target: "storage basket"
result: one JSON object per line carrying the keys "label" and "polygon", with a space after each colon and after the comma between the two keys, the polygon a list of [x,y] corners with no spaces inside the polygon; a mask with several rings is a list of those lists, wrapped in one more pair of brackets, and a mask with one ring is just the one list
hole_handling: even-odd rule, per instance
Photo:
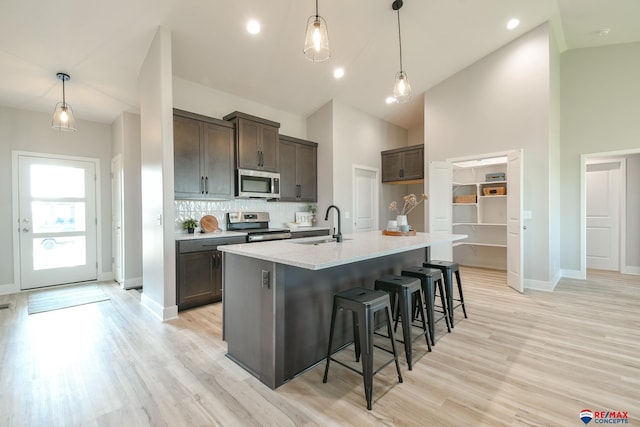
{"label": "storage basket", "polygon": [[483,188],[483,192],[484,196],[506,195],[506,187],[486,187],[488,188]]}
{"label": "storage basket", "polygon": [[476,197],[476,195],[458,195],[460,196],[455,196],[454,201],[456,203],[475,203],[477,202]]}
{"label": "storage basket", "polygon": [[485,180],[486,182],[505,181],[505,173],[498,172],[496,173],[489,173],[485,175]]}

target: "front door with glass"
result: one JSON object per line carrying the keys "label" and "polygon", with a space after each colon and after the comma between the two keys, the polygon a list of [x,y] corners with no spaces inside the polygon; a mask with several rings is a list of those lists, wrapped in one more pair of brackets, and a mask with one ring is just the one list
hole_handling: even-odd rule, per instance
{"label": "front door with glass", "polygon": [[91,161],[74,160],[18,155],[18,200],[19,210],[18,214],[21,290],[60,284],[96,280],[97,276],[97,259],[96,174],[96,164]]}

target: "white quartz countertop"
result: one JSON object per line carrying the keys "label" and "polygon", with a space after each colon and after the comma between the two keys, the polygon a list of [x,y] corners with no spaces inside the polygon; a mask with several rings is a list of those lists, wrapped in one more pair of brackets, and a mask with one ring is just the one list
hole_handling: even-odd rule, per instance
{"label": "white quartz countertop", "polygon": [[227,245],[217,248],[224,252],[312,270],[319,270],[388,255],[395,254],[462,239],[467,238],[467,235],[440,233],[425,233],[419,232],[414,236],[384,236],[380,230],[346,235],[342,244],[334,241],[326,242],[328,236],[312,237],[308,238]]}

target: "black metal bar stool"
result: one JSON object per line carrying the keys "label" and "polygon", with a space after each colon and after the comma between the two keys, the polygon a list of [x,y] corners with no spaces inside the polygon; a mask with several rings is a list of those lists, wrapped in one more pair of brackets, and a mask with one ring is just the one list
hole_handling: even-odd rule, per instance
{"label": "black metal bar stool", "polygon": [[[424,267],[435,268],[441,270],[445,283],[445,289],[447,300],[447,309],[449,316],[451,327],[454,328],[454,309],[458,307],[462,307],[463,313],[465,318],[468,317],[466,312],[458,263],[448,261],[432,260],[431,261],[422,263]],[[457,283],[459,299],[454,298],[453,285],[453,273],[455,273]],[[454,301],[460,302],[454,306]]]}
{"label": "black metal bar stool", "polygon": [[393,308],[395,305],[395,301],[397,297],[399,308],[399,314],[402,320],[403,338],[408,369],[412,370],[412,340],[411,335],[413,315],[413,310],[412,297],[415,295],[419,303],[422,322],[422,326],[429,352],[431,348],[429,336],[429,330],[426,324],[425,299],[420,280],[405,276],[385,275],[375,281],[375,289],[383,290],[390,294]]}
{"label": "black metal bar stool", "polygon": [[[445,320],[448,332],[451,332],[448,313],[446,307],[445,295],[442,277],[440,270],[426,267],[415,266],[402,269],[401,275],[420,279],[425,297],[426,305],[427,322],[429,326],[429,331],[432,345],[435,345],[435,323],[443,319]],[[436,286],[437,286],[441,304],[440,306],[436,306],[435,302],[436,294]],[[435,316],[436,311],[442,315],[436,319]]]}
{"label": "black metal bar stool", "polygon": [[[323,383],[327,382],[330,361],[333,361],[363,376],[364,382],[365,396],[367,403],[367,409],[372,410],[372,383],[374,375],[393,361],[395,362],[399,383],[403,382],[398,359],[392,325],[392,318],[389,295],[385,292],[361,288],[352,288],[336,293],[334,297],[329,342]],[[353,314],[354,341],[357,362],[361,355],[362,372],[340,361],[333,358],[332,344],[334,333],[337,312],[342,309],[350,310]],[[373,371],[373,355],[375,324],[374,314],[379,311],[384,311],[386,316],[388,335],[391,341],[392,351],[376,346],[375,347],[393,354],[393,358],[388,361],[375,371]]]}

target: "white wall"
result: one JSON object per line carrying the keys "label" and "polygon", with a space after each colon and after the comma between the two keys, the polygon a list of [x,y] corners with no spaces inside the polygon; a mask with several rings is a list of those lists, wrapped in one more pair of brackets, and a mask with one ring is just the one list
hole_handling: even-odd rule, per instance
{"label": "white wall", "polygon": [[173,163],[173,112],[171,64],[171,35],[166,29],[159,28],[151,45],[141,69],[139,81],[140,92],[141,142],[142,237],[143,293],[141,303],[162,320],[166,320],[177,317],[175,269],[175,251]]}
{"label": "white wall", "polygon": [[14,282],[13,234],[12,201],[12,150],[95,158],[100,159],[100,197],[102,222],[98,231],[102,237],[101,253],[102,251],[101,266],[98,274],[101,279],[109,279],[111,275],[111,191],[110,186],[111,130],[109,125],[76,119],[77,132],[64,132],[56,131],[51,128],[51,114],[0,107],[0,198],[1,202],[0,207],[0,287],[6,285],[14,291],[19,289],[19,284]]}
{"label": "white wall", "polygon": [[124,282],[123,287],[127,289],[142,286],[142,219],[141,184],[140,180],[141,168],[140,154],[141,150],[140,139],[140,115],[124,112],[112,123],[112,137],[113,143],[112,154],[113,158],[118,154],[122,154],[123,172],[123,216],[122,220],[123,250],[123,270]]}
{"label": "white wall", "polygon": [[307,120],[308,139],[318,143],[318,153],[317,164],[318,178],[317,182],[318,188],[318,208],[317,215],[318,225],[328,225],[324,220],[326,208],[333,203],[334,197],[334,167],[333,158],[334,154],[333,133],[333,118],[334,102],[330,101],[310,116]]}
{"label": "white wall", "polygon": [[173,81],[173,91],[174,107],[179,109],[204,115],[210,117],[221,119],[226,115],[234,111],[238,111],[280,123],[280,134],[291,136],[307,140],[306,117],[296,115],[224,92],[197,84],[174,76]]}
{"label": "white wall", "polygon": [[[561,55],[561,179],[560,183],[562,196],[561,209],[562,213],[561,228],[561,266],[564,271],[580,271],[580,158],[581,154],[595,153],[640,148],[640,79],[640,42],[618,45],[570,50]],[[630,187],[637,191],[637,182]],[[638,241],[638,234],[633,240]]]}
{"label": "white wall", "polygon": [[626,269],[636,274],[640,274],[640,214],[640,191],[638,191],[638,183],[640,183],[640,154],[627,156],[627,175],[626,179],[627,183],[626,217],[627,227],[626,252],[626,258],[623,262]]}
{"label": "white wall", "polygon": [[520,148],[524,149],[524,209],[532,212],[532,219],[524,221],[528,229],[524,235],[524,277],[531,283],[551,281],[549,263],[550,254],[549,245],[550,127],[550,41],[547,25],[542,25],[494,52],[431,89],[425,94],[425,164],[429,161],[506,151]]}
{"label": "white wall", "polygon": [[[407,130],[391,124],[333,100],[332,124],[327,124],[333,128],[333,155],[331,160],[333,164],[333,196],[331,200],[323,200],[319,205],[319,212],[323,213],[327,206],[332,203],[340,207],[342,214],[343,233],[353,232],[352,219],[345,220],[346,216],[353,213],[352,194],[352,173],[354,164],[376,168],[381,172],[381,151],[394,148],[402,147],[407,145]],[[394,218],[395,214],[389,212],[388,207],[392,200],[398,201],[406,192],[406,186],[380,184],[379,226],[383,227],[388,219]]]}

